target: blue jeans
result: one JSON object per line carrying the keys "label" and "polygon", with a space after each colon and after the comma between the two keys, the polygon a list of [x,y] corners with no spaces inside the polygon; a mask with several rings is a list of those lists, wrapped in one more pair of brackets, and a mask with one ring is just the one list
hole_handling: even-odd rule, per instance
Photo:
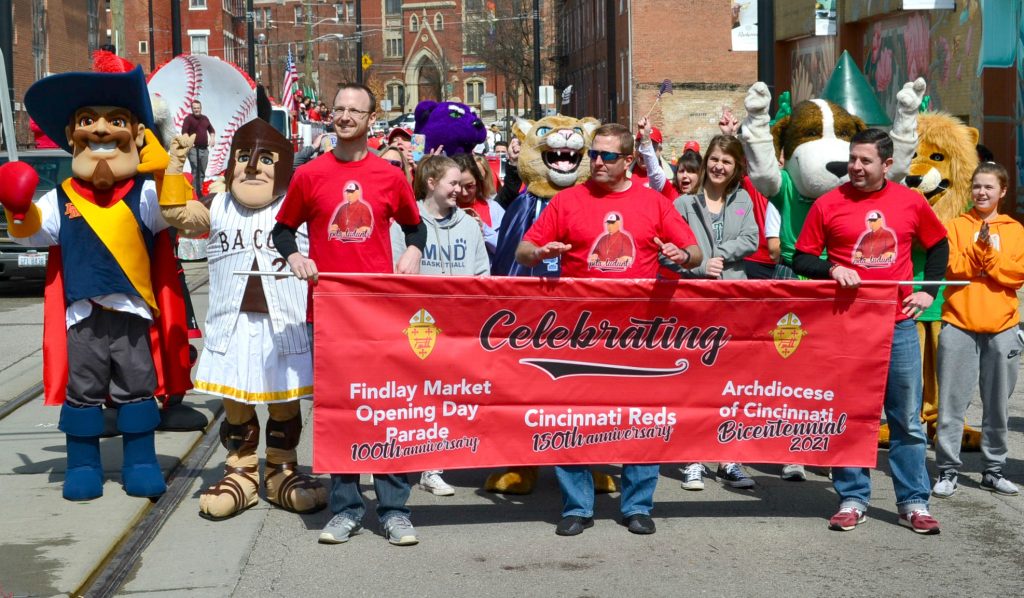
{"label": "blue jeans", "polygon": [[[410,512],[406,505],[412,489],[405,474],[373,474],[373,483],[378,502],[376,510],[379,520],[383,522],[390,517],[398,515],[409,516]],[[335,514],[344,514],[361,523],[365,511],[365,505],[360,491],[359,474],[331,474],[331,486],[329,500],[330,510]]]}
{"label": "blue jeans", "polygon": [[[884,410],[890,433],[889,463],[894,485],[898,510],[901,514],[927,507],[930,494],[930,481],[925,462],[927,441],[920,419],[922,403],[922,385],[919,340],[914,320],[906,319],[895,324],[892,347],[884,399]],[[870,468],[833,468],[833,485],[840,498],[840,507],[855,507],[865,512],[870,502],[871,489]]]}
{"label": "blue jeans", "polygon": [[[659,474],[660,465],[624,465],[622,471],[621,512],[624,518],[636,514],[649,514],[653,508],[653,497]],[[563,497],[563,517],[571,516],[592,517],[595,497],[593,477],[589,466],[556,466],[555,472]]]}
{"label": "blue jeans", "polygon": [[[379,520],[383,522],[389,517],[397,515],[410,516],[410,510],[405,506],[412,490],[406,474],[373,474],[373,483],[378,505],[376,510]],[[365,504],[362,497],[359,484],[359,474],[331,474],[331,485],[329,499],[329,508],[333,514],[345,514],[356,521],[361,522],[365,513]],[[307,322],[307,331],[311,348],[313,344],[313,325]]]}

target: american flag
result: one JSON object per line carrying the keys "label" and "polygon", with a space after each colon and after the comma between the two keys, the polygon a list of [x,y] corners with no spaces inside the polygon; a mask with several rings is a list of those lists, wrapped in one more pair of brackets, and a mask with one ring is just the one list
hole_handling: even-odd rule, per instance
{"label": "american flag", "polygon": [[285,75],[282,87],[282,98],[284,103],[284,107],[290,112],[299,110],[294,98],[293,89],[296,85],[298,81],[297,73],[291,50],[289,47],[285,71]]}

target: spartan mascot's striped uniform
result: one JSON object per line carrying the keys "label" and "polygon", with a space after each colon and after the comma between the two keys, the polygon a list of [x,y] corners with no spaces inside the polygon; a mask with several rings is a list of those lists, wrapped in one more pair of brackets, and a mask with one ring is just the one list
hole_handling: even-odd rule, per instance
{"label": "spartan mascot's striped uniform", "polygon": [[[306,326],[307,284],[293,277],[250,277],[234,275],[234,271],[258,270],[268,272],[286,271],[287,265],[269,238],[291,177],[293,155],[289,141],[263,120],[257,118],[240,127],[233,138],[225,179],[229,191],[213,196],[209,203],[210,227],[207,250],[210,272],[210,301],[206,325],[206,340],[196,375],[196,389],[223,397],[226,417],[221,428],[221,439],[228,452],[224,478],[206,490],[200,498],[200,516],[213,520],[229,518],[257,503],[260,480],[257,451],[260,431],[255,405],[268,404],[269,418],[266,428],[266,500],[286,510],[301,513],[317,512],[326,505],[327,491],[314,479],[297,471],[296,447],[303,429],[298,400],[312,397],[312,357]],[[300,251],[308,254],[308,239],[303,226],[298,235]]]}

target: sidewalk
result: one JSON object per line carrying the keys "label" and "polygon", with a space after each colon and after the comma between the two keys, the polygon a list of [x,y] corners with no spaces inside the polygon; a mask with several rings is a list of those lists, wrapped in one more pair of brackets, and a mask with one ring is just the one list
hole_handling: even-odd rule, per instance
{"label": "sidewalk", "polygon": [[[0,528],[0,593],[47,596],[74,592],[82,586],[122,537],[150,507],[148,499],[128,497],[120,486],[121,437],[100,440],[106,481],[103,496],[95,501],[76,503],[63,500],[61,493],[65,462],[65,438],[57,428],[59,408],[43,407],[41,395],[0,421],[0,512],[3,516]],[[200,433],[160,433],[156,440],[156,450],[165,475],[175,467],[200,437]],[[220,410],[220,401],[207,396],[190,394],[185,401],[200,409],[212,420]],[[0,380],[0,388],[24,388],[40,380],[27,381],[25,372],[10,368]],[[204,286],[193,292],[192,297],[200,322],[205,317],[208,290]],[[190,282],[206,276],[206,263],[185,264]]]}

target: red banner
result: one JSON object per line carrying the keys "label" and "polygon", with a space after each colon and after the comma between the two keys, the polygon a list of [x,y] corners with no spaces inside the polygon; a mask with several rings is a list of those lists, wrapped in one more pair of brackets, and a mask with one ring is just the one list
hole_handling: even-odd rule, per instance
{"label": "red banner", "polygon": [[896,285],[866,283],[856,290],[841,290],[832,282],[786,281],[662,281],[353,275],[320,282],[314,294],[315,347],[314,468],[317,472],[380,473],[517,465],[687,462],[708,461],[874,467],[876,460],[876,440],[891,344],[896,300]]}

